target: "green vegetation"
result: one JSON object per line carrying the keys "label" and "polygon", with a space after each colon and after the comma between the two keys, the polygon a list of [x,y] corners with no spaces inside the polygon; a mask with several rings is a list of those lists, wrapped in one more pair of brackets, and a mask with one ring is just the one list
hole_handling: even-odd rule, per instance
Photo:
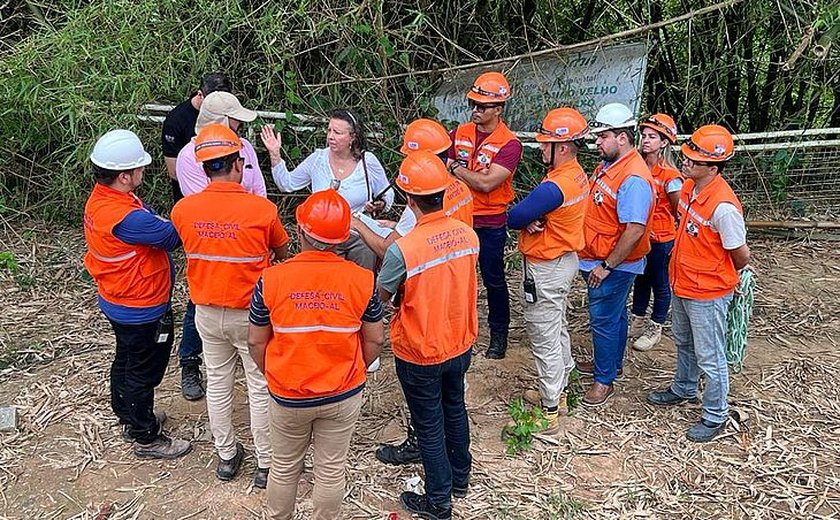
{"label": "green vegetation", "polygon": [[503,430],[502,436],[506,444],[506,453],[510,456],[514,456],[522,452],[532,448],[533,439],[533,435],[546,428],[548,424],[543,412],[539,407],[532,407],[528,405],[521,399],[517,399],[508,404],[508,412],[512,420],[512,424],[506,425]]}

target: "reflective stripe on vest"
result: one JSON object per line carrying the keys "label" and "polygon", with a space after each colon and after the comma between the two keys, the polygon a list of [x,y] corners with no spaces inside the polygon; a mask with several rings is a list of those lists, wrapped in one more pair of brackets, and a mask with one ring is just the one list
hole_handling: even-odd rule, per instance
{"label": "reflective stripe on vest", "polygon": [[137,250],[118,256],[112,257],[108,257],[97,254],[95,251],[91,250],[90,253],[97,259],[103,262],[110,263],[116,263],[132,258],[137,255]]}
{"label": "reflective stripe on vest", "polygon": [[448,261],[468,255],[473,254],[477,255],[479,252],[479,247],[468,248],[448,253],[440,257],[431,260],[417,266],[408,271],[407,270],[406,278],[410,278],[436,266],[444,263]]}
{"label": "reflective stripe on vest", "polygon": [[[501,120],[495,129],[477,147],[477,126],[473,123],[464,123],[456,129],[454,144],[456,160],[466,163],[468,169],[478,171],[489,167],[493,162],[497,153],[508,143],[518,139]],[[473,196],[473,215],[494,215],[504,213],[508,204],[513,200],[514,196],[512,181],[515,170],[502,182],[501,185],[489,193],[482,193],[471,189]]]}
{"label": "reflective stripe on vest", "polygon": [[213,262],[245,263],[258,262],[266,258],[264,255],[247,257],[243,256],[233,256],[211,255],[196,253],[186,253],[186,258],[193,259],[198,259]]}
{"label": "reflective stripe on vest", "polygon": [[280,333],[289,333],[293,334],[298,333],[321,332],[352,333],[360,331],[362,326],[354,327],[334,327],[323,325],[316,325],[314,326],[288,327],[273,327],[273,331]]}

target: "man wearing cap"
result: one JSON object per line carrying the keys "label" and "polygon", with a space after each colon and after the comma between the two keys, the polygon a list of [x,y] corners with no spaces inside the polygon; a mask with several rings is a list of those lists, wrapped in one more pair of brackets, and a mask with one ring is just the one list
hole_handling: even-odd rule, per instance
{"label": "man wearing cap", "polygon": [[314,444],[313,470],[316,482],[312,491],[312,520],[332,520],[339,518],[345,485],[345,464],[351,438],[360,413],[367,366],[379,356],[384,339],[383,313],[372,272],[336,255],[335,247],[347,240],[350,230],[350,205],[334,189],[328,189],[311,194],[296,210],[297,230],[301,252],[289,260],[266,269],[257,284],[251,300],[249,343],[252,357],[266,377],[271,395],[270,418],[273,453],[267,500],[269,517],[275,520],[290,520],[294,513],[298,484],[309,445]]}
{"label": "man wearing cap", "polygon": [[487,292],[490,341],[486,356],[491,359],[503,359],[506,353],[510,320],[509,294],[504,269],[504,250],[507,238],[506,221],[506,206],[515,198],[511,180],[522,156],[522,144],[501,119],[503,108],[511,93],[509,84],[505,77],[497,72],[488,72],[479,76],[467,94],[472,120],[459,126],[451,135],[453,143],[449,153],[449,171],[469,186],[473,192],[474,216],[474,228],[481,243],[479,262],[483,282]]}
{"label": "man wearing cap", "polygon": [[568,413],[566,389],[575,363],[571,353],[571,340],[566,323],[566,303],[578,266],[577,252],[584,247],[583,229],[584,213],[589,187],[587,176],[577,160],[577,154],[589,132],[587,121],[581,114],[572,108],[565,107],[552,110],[545,117],[536,137],[539,143],[543,162],[549,169],[545,179],[508,213],[508,223],[511,228],[520,230],[518,246],[523,256],[524,269],[523,300],[524,317],[536,363],[540,391],[528,390],[525,394],[526,401],[543,407],[547,423],[543,433],[554,434],[560,430],[559,415]]}
{"label": "man wearing cap", "polygon": [[88,250],[83,263],[97,284],[99,307],[110,323],[116,335],[116,352],[110,371],[111,407],[123,428],[123,439],[134,443],[133,451],[136,457],[172,459],[185,455],[191,448],[189,441],[169,438],[163,431],[164,412],[154,412],[154,389],[162,382],[174,336],[171,308],[171,295],[174,278],[174,268],[169,252],[180,246],[180,241],[172,224],[159,216],[133,193],[141,185],[145,167],[152,162],[137,136],[128,130],[115,130],[107,133],[98,140],[90,156],[96,184],[86,204],[84,214],[84,232]]}
{"label": "man wearing cap", "polygon": [[[203,346],[199,338],[192,339],[191,331],[195,329],[194,321],[195,311],[195,304],[190,300],[187,305],[184,321],[184,334],[179,349],[179,361],[182,371],[182,393],[187,400],[197,400],[204,396],[199,368]],[[206,96],[202,102],[194,129],[198,131],[211,124],[221,124],[228,127],[235,132],[240,132],[243,122],[256,119],[256,112],[243,108],[236,96],[228,92],[215,92]],[[200,192],[206,188],[210,182],[201,162],[196,159],[195,150],[195,139],[193,138],[179,151],[176,163],[176,173],[183,195],[190,195]],[[243,170],[240,183],[247,192],[266,197],[266,188],[254,148],[246,139],[240,138],[242,147],[239,153],[243,159]]]}
{"label": "man wearing cap", "polygon": [[677,233],[670,263],[670,280],[673,291],[672,310],[673,335],[677,350],[677,365],[674,379],[669,388],[649,394],[646,400],[653,405],[669,406],[697,400],[699,376],[704,375],[703,410],[700,421],[687,430],[686,437],[693,442],[710,442],[724,429],[728,415],[729,374],[725,353],[728,308],[739,281],[739,271],[749,268],[750,251],[746,243],[746,232],[741,203],[722,175],[724,167],[734,155],[734,141],[729,131],[719,125],[707,125],[698,129],[681,148],[684,158],[681,171],[686,180],[680,194],[677,219]]}
{"label": "man wearing cap", "polygon": [[448,519],[452,516],[451,496],[464,497],[468,492],[471,464],[469,426],[464,400],[464,376],[470,364],[471,348],[477,336],[477,281],[475,269],[479,250],[478,236],[469,226],[446,215],[443,210],[445,190],[451,181],[440,158],[429,151],[418,151],[407,156],[401,164],[396,183],[407,195],[408,205],[417,217],[417,227],[388,247],[377,284],[382,298],[387,301],[397,294],[398,307],[391,322],[391,345],[395,358],[396,369],[410,412],[420,449],[425,475],[425,495],[407,491],[401,494],[400,501],[407,510],[430,520]]}
{"label": "man wearing cap", "polygon": [[637,120],[629,108],[619,103],[611,103],[600,108],[590,131],[596,135],[596,145],[601,161],[592,174],[584,224],[585,247],[580,253],[580,270],[587,284],[590,324],[593,347],[593,363],[581,362],[577,365],[580,374],[593,376],[594,381],[581,400],[585,406],[600,406],[614,393],[613,380],[623,375],[623,360],[628,332],[627,299],[635,277],[644,271],[646,254],[650,251],[649,227],[655,199],[653,181],[647,165],[635,147],[634,130]]}
{"label": "man wearing cap", "polygon": [[286,255],[288,237],[279,220],[276,206],[265,198],[246,192],[240,183],[243,173],[242,143],[237,134],[226,125],[212,124],[203,128],[195,138],[195,157],[201,162],[209,180],[207,188],[178,202],[172,210],[172,220],[183,242],[187,261],[187,279],[191,300],[196,306],[196,326],[202,339],[207,375],[207,405],[210,425],[219,459],[215,475],[222,481],[232,480],[239,470],[244,454],[244,446],[237,441],[233,423],[233,394],[237,358],[241,359],[247,384],[251,426],[257,462],[254,484],[258,489],[266,487],[271,458],[271,449],[268,414],[269,398],[265,379],[248,352],[248,311],[254,286],[264,268],[270,265],[271,252],[281,261]]}

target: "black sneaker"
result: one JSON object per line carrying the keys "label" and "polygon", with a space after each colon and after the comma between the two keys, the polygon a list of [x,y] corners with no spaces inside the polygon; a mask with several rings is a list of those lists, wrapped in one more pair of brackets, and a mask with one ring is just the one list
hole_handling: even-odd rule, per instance
{"label": "black sneaker", "polygon": [[709,442],[715,439],[724,429],[726,424],[725,422],[717,423],[712,422],[705,419],[700,419],[702,420],[690,428],[686,433],[686,438],[693,442],[700,443]]}
{"label": "black sneaker", "polygon": [[266,489],[267,487],[268,480],[270,468],[260,468],[258,467],[254,473],[253,484],[255,488],[262,489]]}
{"label": "black sneaker", "polygon": [[205,395],[205,391],[202,384],[202,380],[200,370],[198,366],[191,365],[182,367],[181,372],[181,389],[183,397],[189,401],[201,400]]}
{"label": "black sneaker", "polygon": [[435,505],[428,501],[427,496],[407,491],[400,494],[400,501],[403,507],[408,511],[419,516],[424,519],[429,520],[448,520],[452,518],[452,508],[444,509]]}
{"label": "black sneaker", "polygon": [[646,399],[648,403],[659,406],[671,406],[681,404],[685,402],[694,403],[699,403],[697,397],[685,398],[675,394],[669,387],[668,389],[649,393]]}
{"label": "black sneaker", "polygon": [[236,448],[236,453],[233,458],[226,460],[220,458],[216,470],[216,475],[219,480],[226,481],[233,480],[240,468],[245,453],[243,445],[237,441]]}
{"label": "black sneaker", "polygon": [[508,343],[508,334],[496,333],[491,332],[490,343],[488,348],[484,356],[489,359],[505,359]]}
{"label": "black sneaker", "polygon": [[419,448],[417,444],[416,437],[409,436],[404,442],[398,445],[392,445],[388,444],[381,446],[376,450],[375,455],[378,460],[386,464],[395,465],[404,465],[421,463],[422,460]]}

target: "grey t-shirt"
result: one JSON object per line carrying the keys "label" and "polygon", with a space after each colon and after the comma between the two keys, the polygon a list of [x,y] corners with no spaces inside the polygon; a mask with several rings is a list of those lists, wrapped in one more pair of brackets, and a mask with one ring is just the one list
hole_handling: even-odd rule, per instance
{"label": "grey t-shirt", "polygon": [[392,243],[386,250],[378,278],[377,285],[391,294],[396,294],[400,286],[406,279],[407,270],[405,260],[401,252],[396,243]]}

